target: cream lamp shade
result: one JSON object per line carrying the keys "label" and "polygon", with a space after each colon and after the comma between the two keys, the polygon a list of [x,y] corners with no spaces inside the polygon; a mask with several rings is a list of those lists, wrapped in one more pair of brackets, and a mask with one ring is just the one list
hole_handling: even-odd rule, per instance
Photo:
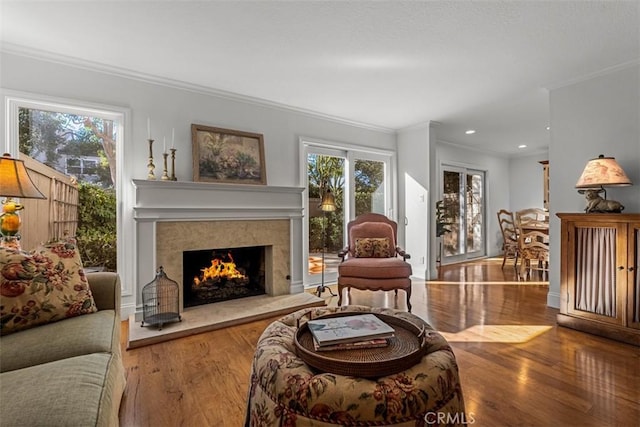
{"label": "cream lamp shade", "polygon": [[320,205],[320,209],[324,212],[332,212],[336,210],[335,198],[330,189],[328,189],[324,194]]}
{"label": "cream lamp shade", "polygon": [[576,184],[576,188],[594,188],[608,186],[630,186],[632,183],[614,157],[607,157],[601,155],[597,158],[589,160]]}
{"label": "cream lamp shade", "polygon": [[0,159],[0,196],[9,197],[42,199],[46,198],[36,187],[28,173],[22,160],[11,158],[9,153],[5,153]]}

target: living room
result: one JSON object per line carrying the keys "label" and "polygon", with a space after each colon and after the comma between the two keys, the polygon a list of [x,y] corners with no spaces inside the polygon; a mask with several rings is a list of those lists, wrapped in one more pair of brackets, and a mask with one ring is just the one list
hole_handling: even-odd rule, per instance
{"label": "living room", "polygon": [[[513,209],[541,203],[541,189],[523,196],[522,190],[542,183],[542,170],[537,161],[549,160],[551,166],[550,199],[550,235],[560,235],[559,212],[583,212],[585,200],[575,191],[575,183],[587,161],[600,154],[616,157],[635,186],[608,189],[608,197],[625,203],[625,212],[640,212],[640,140],[638,103],[640,63],[638,57],[638,38],[627,40],[611,59],[599,45],[575,55],[581,58],[603,55],[594,68],[578,67],[579,72],[565,75],[560,81],[539,81],[536,87],[547,106],[548,145],[530,154],[506,154],[446,140],[441,129],[447,124],[428,116],[399,128],[364,123],[335,113],[322,114],[263,99],[259,79],[255,79],[255,92],[245,96],[226,91],[223,82],[213,87],[177,80],[159,70],[186,67],[162,48],[162,39],[152,39],[149,46],[137,48],[140,57],[131,60],[131,66],[113,65],[124,53],[111,51],[102,62],[67,51],[53,52],[36,37],[24,35],[38,32],[24,18],[31,15],[16,2],[2,2],[3,37],[0,55],[3,118],[12,115],[7,98],[80,106],[121,114],[123,128],[119,151],[120,227],[118,272],[122,280],[122,320],[141,311],[140,287],[153,279],[158,265],[151,222],[144,212],[178,207],[192,212],[220,208],[219,200],[203,197],[178,202],[174,194],[146,205],[147,199],[136,199],[135,181],[146,181],[148,157],[148,125],[151,121],[151,136],[155,138],[156,174],[161,170],[162,140],[175,132],[177,183],[159,181],[147,186],[156,189],[188,189],[193,179],[191,124],[198,124],[258,133],[264,136],[266,187],[297,189],[305,187],[303,156],[304,141],[391,154],[394,175],[392,217],[402,224],[412,195],[407,193],[408,176],[427,194],[427,206],[435,206],[440,190],[439,174],[442,163],[466,164],[487,171],[487,256],[499,254],[498,226],[493,213],[506,206]],[[419,238],[399,227],[399,243],[417,250],[412,252],[416,277],[429,280],[437,274],[433,210],[429,207],[420,221],[429,229],[429,238]],[[300,293],[314,284],[305,282],[303,224],[305,200],[300,196],[290,208],[296,215],[278,213],[277,217],[293,217],[288,293]],[[560,241],[552,239],[547,306],[560,307]],[[5,136],[5,151],[15,154],[17,145],[14,128],[3,119],[1,132]],[[628,3],[619,33],[638,23],[638,6]],[[234,203],[245,212],[266,207],[238,195]],[[46,12],[54,13],[55,7],[38,4],[45,9],[35,15],[45,22]],[[133,71],[133,63],[152,63],[152,70]],[[56,39],[62,46],[75,38],[61,33]],[[133,17],[129,31],[145,31]],[[611,11],[607,23],[613,28],[617,14]],[[125,43],[124,35],[109,33],[119,43]],[[368,104],[380,104],[386,101],[372,96]],[[155,46],[161,57],[146,56]],[[561,62],[561,58],[545,58],[549,62]],[[500,73],[494,70],[494,79],[500,79]],[[209,75],[213,70],[198,70]],[[197,188],[207,184],[192,183]]]}

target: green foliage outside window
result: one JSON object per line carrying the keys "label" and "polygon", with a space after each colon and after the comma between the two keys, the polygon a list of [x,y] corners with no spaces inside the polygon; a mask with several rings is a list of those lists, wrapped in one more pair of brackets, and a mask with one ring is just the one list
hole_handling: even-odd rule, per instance
{"label": "green foliage outside window", "polygon": [[114,189],[104,189],[97,185],[86,183],[79,183],[79,196],[77,240],[84,266],[89,267],[99,266],[108,271],[116,271],[117,248],[116,243],[116,197]]}

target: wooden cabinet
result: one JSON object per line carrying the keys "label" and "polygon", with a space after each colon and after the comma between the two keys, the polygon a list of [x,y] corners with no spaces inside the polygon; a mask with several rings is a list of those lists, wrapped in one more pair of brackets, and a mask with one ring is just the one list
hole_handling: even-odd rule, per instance
{"label": "wooden cabinet", "polygon": [[549,160],[546,160],[538,162],[543,165],[543,208],[548,211],[549,209]]}
{"label": "wooden cabinet", "polygon": [[596,214],[558,213],[561,220],[561,276],[560,281],[561,305],[557,320],[560,325],[640,346],[640,214]]}

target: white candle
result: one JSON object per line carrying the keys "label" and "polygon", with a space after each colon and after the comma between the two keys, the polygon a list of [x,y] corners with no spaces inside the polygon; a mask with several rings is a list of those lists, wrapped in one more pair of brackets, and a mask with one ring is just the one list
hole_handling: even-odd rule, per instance
{"label": "white candle", "polygon": [[172,140],[171,147],[172,149],[175,148],[175,128],[172,128]]}
{"label": "white candle", "polygon": [[166,137],[163,137],[163,153],[166,153]]}
{"label": "white candle", "polygon": [[147,129],[148,139],[151,139],[151,128],[150,119],[148,116],[147,123]]}

